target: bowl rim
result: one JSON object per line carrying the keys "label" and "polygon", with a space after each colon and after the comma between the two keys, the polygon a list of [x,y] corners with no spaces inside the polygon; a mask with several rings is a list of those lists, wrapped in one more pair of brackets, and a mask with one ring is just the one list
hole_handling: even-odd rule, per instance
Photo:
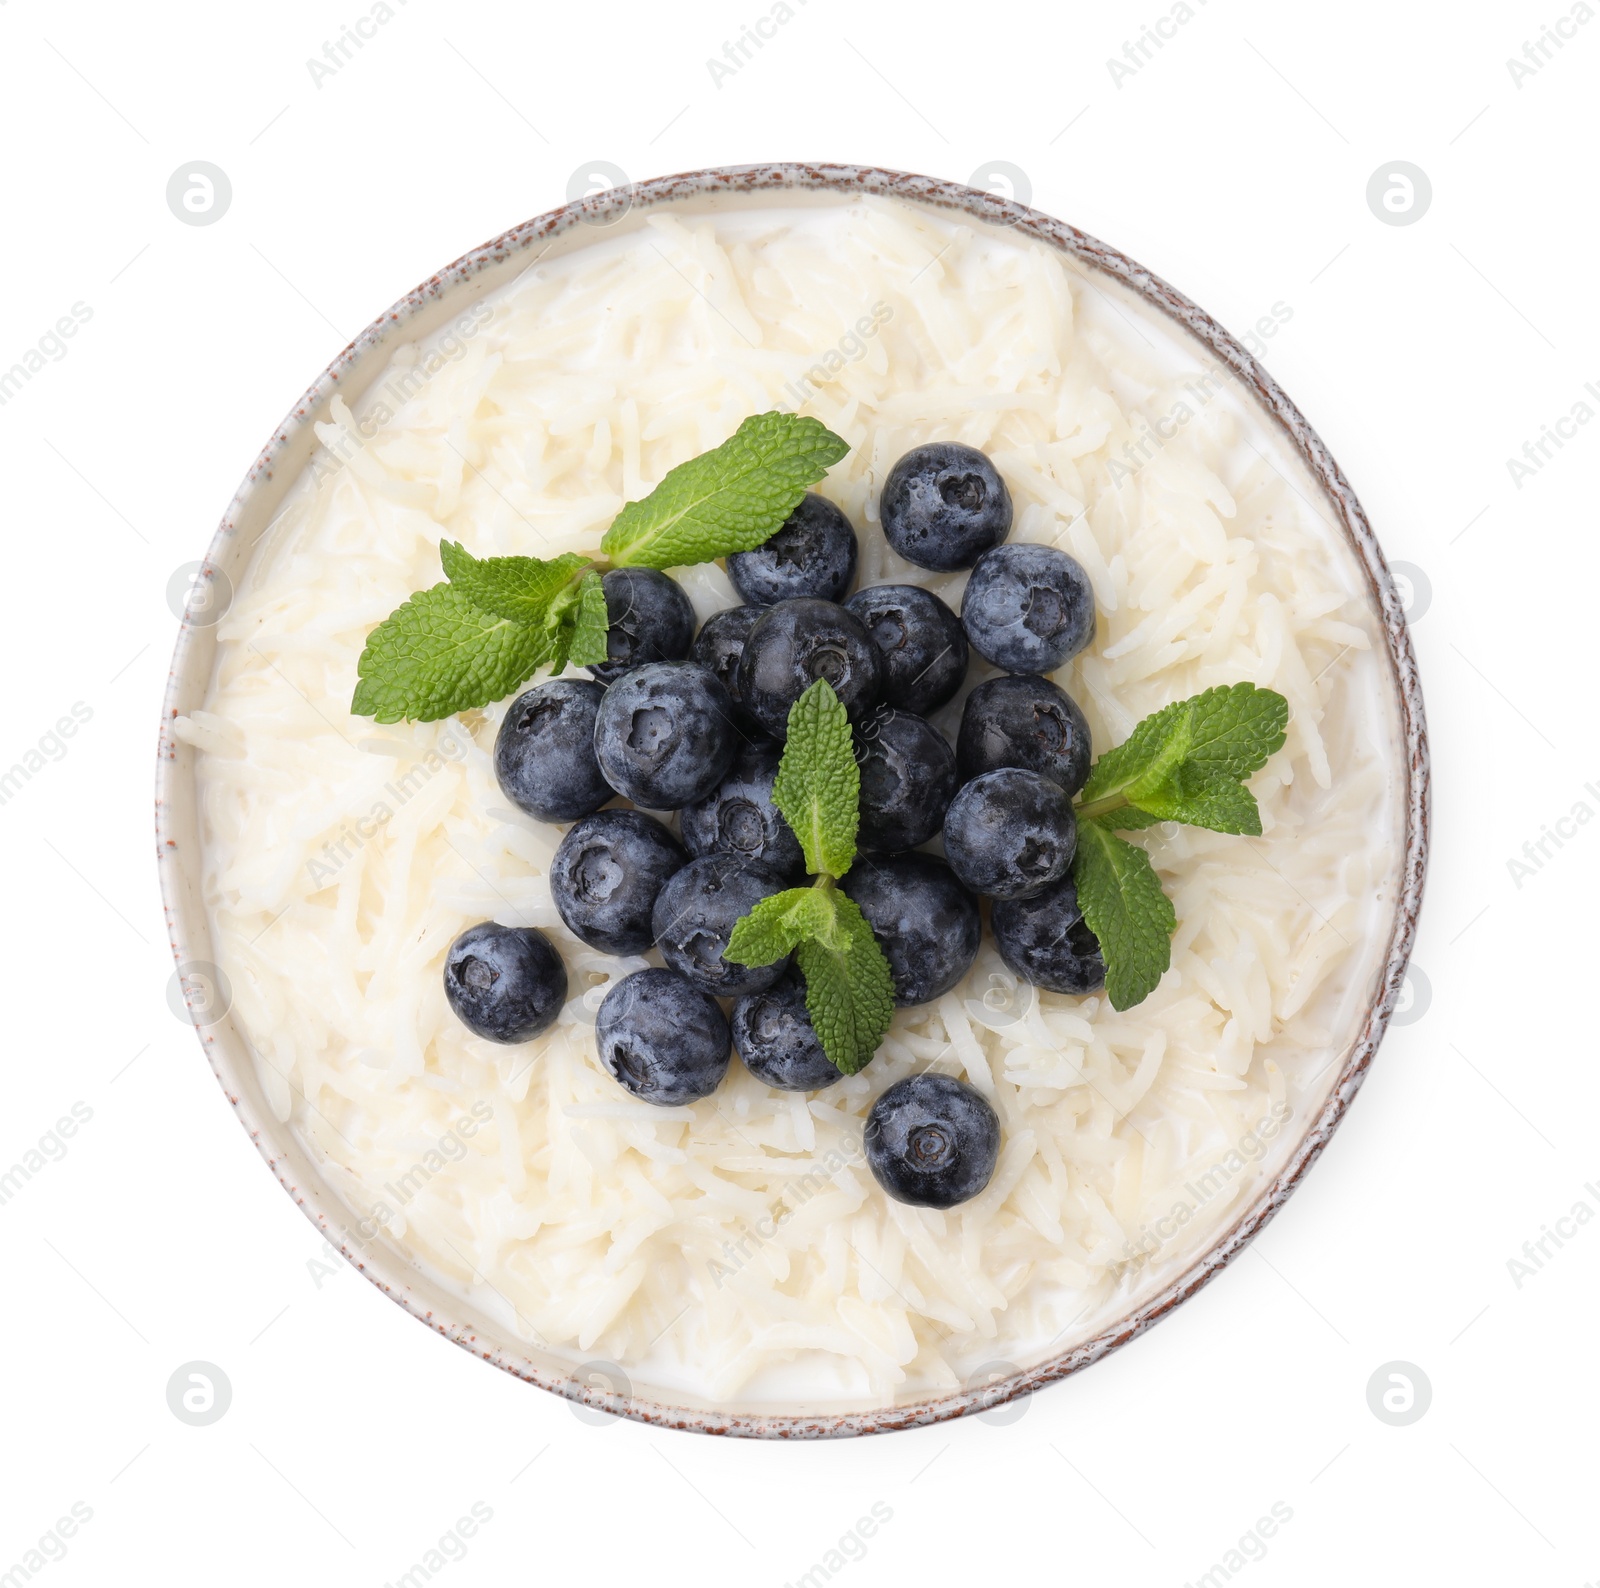
{"label": "bowl rim", "polygon": [[556,1373],[491,1337],[492,1323],[463,1318],[467,1307],[378,1241],[367,1251],[350,1249],[336,1222],[350,1213],[261,1098],[247,1041],[225,1018],[207,1023],[181,968],[205,962],[210,927],[188,856],[200,854],[192,810],[193,752],[175,738],[172,721],[209,678],[210,654],[200,613],[184,610],[163,703],[156,780],[156,840],[163,899],[179,985],[212,1068],[247,1132],[280,1182],[328,1243],[396,1303],[465,1350],[580,1406],[662,1427],[739,1437],[805,1439],[851,1436],[925,1426],[989,1410],[1080,1371],[1148,1330],[1214,1278],[1282,1208],[1326,1146],[1365,1078],[1402,989],[1423,895],[1430,827],[1430,764],[1422,691],[1402,602],[1364,509],[1330,451],[1270,373],[1210,315],[1155,274],[1107,244],[1022,203],[947,180],[870,166],[779,162],[706,169],[624,184],[570,202],[502,233],[427,279],[364,329],[308,388],[259,454],[217,527],[199,576],[217,579],[246,511],[260,504],[349,375],[395,333],[481,276],[578,227],[614,224],[635,208],[787,190],[807,194],[873,195],[966,214],[979,222],[1007,225],[1122,284],[1208,347],[1278,426],[1324,496],[1362,569],[1382,623],[1405,751],[1405,825],[1398,894],[1379,982],[1338,1076],[1283,1167],[1228,1227],[1165,1287],[1086,1341],[992,1383],[904,1404],[852,1412],[803,1414],[725,1411],[664,1403]]}

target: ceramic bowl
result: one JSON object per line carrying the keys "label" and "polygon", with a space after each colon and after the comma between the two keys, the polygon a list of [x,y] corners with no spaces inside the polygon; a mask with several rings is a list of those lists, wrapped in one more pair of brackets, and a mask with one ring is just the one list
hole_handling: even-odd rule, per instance
{"label": "ceramic bowl", "polygon": [[[1338,1074],[1272,1177],[1219,1236],[1181,1272],[1114,1322],[1053,1355],[964,1392],[862,1411],[724,1410],[636,1390],[619,1374],[577,1377],[570,1362],[538,1354],[376,1241],[361,1254],[344,1247],[338,1229],[349,1213],[261,1092],[244,1033],[207,1001],[203,976],[184,981],[205,1053],[245,1128],[283,1187],[328,1240],[389,1297],[450,1340],[508,1372],[585,1406],[662,1426],[748,1437],[812,1438],[856,1435],[924,1425],[985,1411],[1079,1371],[1149,1329],[1227,1266],[1284,1204],[1326,1145],[1362,1084],[1401,990],[1422,896],[1428,836],[1428,755],[1421,689],[1400,598],[1361,504],[1322,441],[1270,374],[1204,310],[1132,260],[1067,224],[1009,200],[949,182],[869,167],[775,164],[700,171],[612,189],[549,212],[485,244],[424,282],[362,332],[318,378],[267,442],[230,505],[209,547],[202,578],[222,588],[240,583],[254,546],[317,444],[312,422],[325,419],[335,393],[352,403],[384,367],[396,342],[428,335],[477,297],[501,286],[541,254],[583,245],[601,228],[633,225],[661,206],[703,211],[733,205],[822,202],[869,193],[963,215],[982,225],[1004,225],[1045,244],[1164,315],[1230,371],[1292,449],[1364,573],[1375,634],[1381,634],[1392,689],[1394,778],[1403,785],[1399,869],[1369,997],[1346,1033]],[[202,893],[194,753],[170,731],[172,718],[202,705],[212,667],[216,631],[194,602],[178,637],[164,705],[157,785],[157,834],[161,879],[173,951],[180,970],[214,959]]]}

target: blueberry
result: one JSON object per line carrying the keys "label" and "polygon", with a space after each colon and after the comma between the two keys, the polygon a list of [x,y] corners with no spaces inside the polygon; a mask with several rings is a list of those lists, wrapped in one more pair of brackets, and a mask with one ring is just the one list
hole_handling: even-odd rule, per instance
{"label": "blueberry", "polygon": [[711,1094],[722,1080],[730,1060],[730,1035],[727,1021],[716,1001],[670,970],[647,968],[624,977],[606,995],[596,1017],[597,1048],[602,1065],[628,1092],[662,1108],[688,1103]]}
{"label": "blueberry", "polygon": [[594,748],[594,725],[604,686],[586,679],[557,679],[540,684],[517,698],[506,712],[497,735],[494,750],[494,769],[501,792],[518,808],[542,821],[566,822],[596,810],[615,794],[599,767]]}
{"label": "blueberry", "polygon": [[898,1006],[918,1005],[936,999],[959,983],[975,959],[981,939],[981,921],[978,904],[943,861],[924,853],[911,852],[892,856],[860,855],[840,887],[862,910],[889,962]]}
{"label": "blueberry", "polygon": [[646,663],[681,660],[689,656],[695,629],[695,614],[688,596],[674,580],[659,571],[641,568],[610,570],[602,579],[608,617],[607,661],[589,668],[594,677],[609,685],[628,671]]}
{"label": "blueberry", "polygon": [[1038,773],[1059,784],[1068,795],[1075,795],[1087,780],[1091,762],[1091,741],[1088,723],[1075,701],[1052,681],[1035,675],[1018,674],[994,678],[976,686],[966,700],[956,746],[958,765],[963,782],[1002,767],[1018,767]]}
{"label": "blueberry", "polygon": [[738,664],[750,631],[766,609],[759,606],[745,605],[719,611],[705,622],[695,640],[692,654],[695,661],[715,674],[728,691],[736,705],[740,704],[737,677]]}
{"label": "blueberry", "polygon": [[733,1042],[747,1069],[767,1086],[790,1091],[816,1091],[831,1086],[841,1078],[841,1072],[830,1062],[812,1025],[805,1003],[805,982],[798,970],[791,967],[770,989],[742,997],[734,1007],[732,1019]]}
{"label": "blueberry", "polygon": [[689,853],[697,858],[719,852],[759,863],[787,878],[797,879],[804,874],[804,856],[797,838],[771,800],[782,751],[774,742],[742,745],[727,776],[708,797],[680,811],[680,827]]}
{"label": "blueberry", "polygon": [[996,946],[1004,962],[1022,979],[1051,991],[1081,995],[1096,991],[1104,985],[1105,967],[1099,942],[1082,917],[1073,880],[1068,876],[1031,898],[996,901],[991,914]]}
{"label": "blueberry", "polygon": [[1052,671],[1083,650],[1094,638],[1096,626],[1094,594],[1086,573],[1076,559],[1053,547],[1035,544],[1016,544],[996,548],[979,559],[965,588],[960,618],[972,647],[994,664],[1012,673],[1038,674]]}
{"label": "blueberry", "polygon": [[654,940],[668,966],[702,991],[724,997],[736,997],[768,988],[781,976],[788,960],[754,968],[723,959],[723,952],[736,922],[762,898],[784,890],[786,880],[771,870],[727,855],[713,854],[691,862],[669,879],[657,897],[653,913]]}
{"label": "blueberry", "polygon": [[952,698],[965,679],[969,655],[967,639],[955,612],[935,594],[912,585],[879,585],[855,593],[844,605],[866,625],[883,655],[885,664],[885,701],[896,708],[925,716]]}
{"label": "blueberry", "polygon": [[689,862],[685,849],[661,823],[639,811],[614,808],[587,817],[572,825],[557,849],[548,878],[553,901],[565,925],[584,943],[613,955],[641,954],[653,943],[652,912],[656,898],[668,878]]}
{"label": "blueberry", "polygon": [[444,971],[444,989],[450,1008],[470,1031],[486,1040],[508,1044],[526,1042],[552,1026],[567,999],[568,979],[564,964],[546,936],[536,929],[509,927],[490,921],[466,929],[448,947]]}
{"label": "blueberry", "polygon": [[864,1132],[864,1147],[869,1167],[882,1189],[893,1199],[915,1206],[946,1209],[971,1199],[986,1187],[994,1174],[1000,1143],[1000,1123],[992,1106],[973,1086],[952,1077],[930,1072],[909,1076],[890,1087],[873,1103]]}
{"label": "blueberry", "polygon": [[891,851],[914,848],[937,835],[958,785],[955,756],[943,734],[919,716],[883,707],[855,732],[856,752],[860,775],[860,844],[869,849]]}
{"label": "blueberry", "polygon": [[1076,825],[1069,798],[1059,785],[1035,772],[1014,768],[1004,768],[981,775],[963,786],[950,805],[944,824],[944,845],[951,868],[970,890],[996,898],[1023,898],[1038,893],[1067,874],[1075,851]]}
{"label": "blueberry", "polygon": [[744,707],[767,732],[778,738],[786,738],[788,713],[795,700],[819,678],[825,678],[838,695],[853,722],[861,720],[879,700],[883,685],[882,656],[862,622],[844,607],[821,600],[803,598],[780,603],[768,609],[750,631],[738,669],[739,698]]}
{"label": "blueberry", "polygon": [[731,698],[712,673],[693,663],[650,663],[628,672],[606,691],[595,720],[594,747],[600,767],[612,787],[636,804],[649,809],[673,810],[705,797],[720,783],[734,757],[738,740]]}
{"label": "blueberry", "polygon": [[855,532],[843,511],[827,498],[808,492],[783,524],[759,547],[727,557],[727,573],[744,600],[765,607],[791,598],[810,597],[837,602],[849,591],[855,575],[858,550]]}
{"label": "blueberry", "polygon": [[980,556],[1006,539],[1012,524],[1012,502],[1005,483],[987,456],[977,449],[954,443],[931,443],[909,450],[891,468],[880,495],[879,513],[884,536],[900,556],[914,564],[937,572],[972,567]]}

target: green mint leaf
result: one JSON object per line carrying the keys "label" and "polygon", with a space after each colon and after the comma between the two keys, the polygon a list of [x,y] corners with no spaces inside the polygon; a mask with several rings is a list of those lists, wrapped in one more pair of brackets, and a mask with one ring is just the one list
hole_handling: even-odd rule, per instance
{"label": "green mint leaf", "polygon": [[893,1019],[893,984],[889,965],[870,927],[853,901],[835,890],[812,890],[832,904],[832,917],[826,934],[804,937],[798,944],[797,959],[806,983],[807,1010],[827,1057],[844,1075],[856,1074],[872,1057]]}
{"label": "green mint leaf", "polygon": [[1080,795],[1080,802],[1086,805],[1124,795],[1131,786],[1155,766],[1166,748],[1178,738],[1189,714],[1191,701],[1174,702],[1142,720],[1123,743],[1099,756]]}
{"label": "green mint leaf", "polygon": [[[1135,830],[1145,828],[1173,818],[1131,805],[1119,805],[1115,809],[1090,817],[1109,830]],[[1084,819],[1082,812],[1077,811],[1080,821]]]}
{"label": "green mint leaf", "polygon": [[773,963],[792,952],[804,937],[824,935],[831,929],[834,911],[826,893],[819,889],[806,887],[791,889],[762,899],[735,925],[723,954],[723,959],[750,966],[760,966]]}
{"label": "green mint leaf", "polygon": [[570,552],[548,561],[524,556],[505,556],[478,560],[457,543],[440,541],[440,560],[451,583],[474,605],[493,615],[528,625],[541,623],[556,597],[590,559]]}
{"label": "green mint leaf", "polygon": [[1232,834],[1259,836],[1262,830],[1258,804],[1251,791],[1238,782],[1226,778],[1195,784],[1192,779],[1178,780],[1150,793],[1140,793],[1138,806],[1127,806],[1103,818],[1105,823],[1124,830],[1161,821],[1172,821]]}
{"label": "green mint leaf", "polygon": [[1136,1006],[1153,990],[1170,964],[1170,938],[1176,926],[1176,915],[1144,850],[1116,836],[1095,820],[1080,820],[1073,875],[1085,921],[1099,941],[1106,966],[1106,989],[1113,1007],[1120,1011]]}
{"label": "green mint leaf", "polygon": [[574,641],[582,603],[582,581],[572,581],[560,588],[555,594],[541,620],[541,627],[545,635],[551,663],[550,677],[562,675],[567,664]]}
{"label": "green mint leaf", "polygon": [[726,443],[671,470],[647,498],[626,504],[600,543],[614,565],[662,569],[707,561],[758,546],[779,528],[811,486],[848,452],[848,445],[814,418],[771,412],[748,417]]}
{"label": "green mint leaf", "polygon": [[604,663],[607,658],[608,613],[601,575],[590,570],[581,577],[569,656],[574,665],[586,666]]}
{"label": "green mint leaf", "polygon": [[787,724],[788,736],[772,791],[773,801],[801,843],[809,872],[839,878],[845,876],[855,856],[859,813],[860,779],[847,712],[826,679],[817,679],[791,706]]}
{"label": "green mint leaf", "polygon": [[1224,778],[1241,780],[1257,771],[1285,742],[1289,702],[1279,693],[1246,682],[1214,688],[1192,698],[1187,745],[1182,763],[1185,773],[1207,781]]}
{"label": "green mint leaf", "polygon": [[474,605],[454,584],[441,583],[412,596],[370,634],[357,666],[358,682],[351,705],[352,714],[374,717],[379,723],[437,720],[464,709],[486,705],[512,693],[549,655],[548,637],[540,630],[485,611]]}

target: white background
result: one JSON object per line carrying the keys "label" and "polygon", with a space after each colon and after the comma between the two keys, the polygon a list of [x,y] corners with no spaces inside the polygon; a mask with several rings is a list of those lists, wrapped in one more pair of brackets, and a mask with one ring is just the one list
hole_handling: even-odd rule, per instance
{"label": "white background", "polygon": [[[1,809],[6,1019],[0,1169],[17,1160],[78,1101],[93,1117],[1,1210],[0,1574],[80,1501],[93,1517],[41,1571],[49,1582],[385,1584],[404,1572],[477,1501],[493,1512],[443,1586],[522,1581],[792,1583],[877,1503],[892,1512],[845,1585],[1008,1578],[1178,1587],[1202,1575],[1278,1501],[1293,1514],[1244,1574],[1251,1588],[1364,1579],[1579,1584],[1600,1577],[1592,1462],[1599,1220],[1517,1283],[1506,1264],[1579,1199],[1599,1210],[1593,908],[1600,830],[1589,825],[1520,880],[1506,863],[1600,784],[1595,712],[1595,424],[1518,484],[1506,462],[1600,383],[1592,161],[1600,20],[1518,82],[1506,63],[1568,6],[1354,1],[1333,9],[1212,0],[1120,83],[1105,64],[1168,4],[802,5],[762,51],[719,85],[705,64],[764,1],[537,8],[487,0],[412,0],[320,85],[305,64],[364,4],[111,6],[0,0],[5,237],[0,370],[81,303],[93,317],[0,411],[5,578],[0,766],[22,757],[78,701],[93,719]],[[354,332],[439,265],[565,198],[570,177],[608,160],[633,177],[773,158],[865,161],[962,180],[998,160],[1025,171],[1035,204],[1127,250],[1242,334],[1279,302],[1293,311],[1264,356],[1345,466],[1390,556],[1420,570],[1432,597],[1413,608],[1437,774],[1433,858],[1407,1023],[1393,1030],[1347,1123],[1290,1207],[1218,1282],[1131,1348],[1031,1401],[1022,1417],[808,1448],[759,1446],[579,1420],[566,1404],[505,1377],[421,1328],[353,1272],[313,1273],[320,1243],[242,1135],[188,1028],[172,1016],[149,808],[158,704],[177,623],[166,598],[281,415]],[[165,203],[169,176],[198,159],[228,173],[232,207],[214,226],[181,225]],[[233,1404],[211,1427],[188,1427],[167,1408],[169,1375],[195,1358],[225,1370]],[[1415,225],[1383,225],[1365,200],[1369,176],[1398,159],[1427,172],[1433,202]],[[1368,1379],[1396,1359],[1419,1366],[1433,1387],[1426,1416],[1394,1428],[1368,1410]]]}

